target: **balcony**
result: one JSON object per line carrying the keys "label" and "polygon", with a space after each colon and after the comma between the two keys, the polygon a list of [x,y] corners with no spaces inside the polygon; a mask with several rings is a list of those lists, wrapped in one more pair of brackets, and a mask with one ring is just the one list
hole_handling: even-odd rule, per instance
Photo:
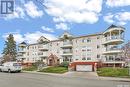
{"label": "balcony", "polygon": [[72,41],[67,41],[69,42],[63,42],[63,45],[60,47],[65,48],[72,48]]}
{"label": "balcony", "polygon": [[18,54],[17,57],[18,60],[26,59],[26,55],[24,54]]}
{"label": "balcony", "polygon": [[27,51],[24,49],[18,49],[18,53],[25,53]]}
{"label": "balcony", "polygon": [[38,46],[39,50],[44,51],[48,51],[49,48],[48,45],[40,45]]}
{"label": "balcony", "polygon": [[63,51],[61,55],[64,56],[72,56],[72,51]]}
{"label": "balcony", "polygon": [[125,61],[123,60],[105,60],[107,61],[103,61],[103,63],[125,63]]}
{"label": "balcony", "polygon": [[121,36],[112,36],[110,37],[111,36],[103,38],[105,39],[105,40],[103,44],[120,44],[124,42],[124,38]]}
{"label": "balcony", "polygon": [[37,54],[41,57],[47,57],[47,55],[48,57],[47,52],[40,52]]}
{"label": "balcony", "polygon": [[109,59],[105,58],[107,59],[102,62],[104,63],[125,63],[125,60],[123,58],[119,57],[111,57],[110,59],[108,58]]}
{"label": "balcony", "polygon": [[110,47],[112,48],[106,48],[105,52],[102,53],[106,55],[109,54],[107,55],[112,54],[122,53],[122,52],[121,48],[115,47],[117,48],[114,47]]}

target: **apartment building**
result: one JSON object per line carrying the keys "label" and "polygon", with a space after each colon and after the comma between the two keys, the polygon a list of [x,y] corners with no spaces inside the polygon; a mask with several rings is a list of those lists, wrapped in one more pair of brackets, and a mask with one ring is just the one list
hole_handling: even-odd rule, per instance
{"label": "apartment building", "polygon": [[18,55],[17,59],[23,62],[24,63],[34,63],[39,60],[43,61],[46,64],[52,66],[59,64],[65,61],[69,62],[70,64],[69,68],[73,70],[82,71],[94,71],[99,64],[100,64],[103,66],[117,66],[119,67],[124,66],[125,62],[121,56],[122,51],[121,49],[121,45],[124,41],[124,34],[125,30],[124,28],[119,26],[111,25],[111,26],[107,28],[104,32],[96,34],[87,35],[83,36],[74,36],[67,32],[65,32],[60,36],[58,40],[49,41],[47,38],[43,36],[38,39],[37,42],[37,43],[32,44],[28,44],[24,42],[20,43],[18,46]]}

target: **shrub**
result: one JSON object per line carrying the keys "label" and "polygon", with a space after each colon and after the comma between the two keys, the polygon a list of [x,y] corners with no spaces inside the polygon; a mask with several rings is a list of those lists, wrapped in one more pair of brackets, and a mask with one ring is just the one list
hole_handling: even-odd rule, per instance
{"label": "shrub", "polygon": [[70,62],[63,62],[59,65],[62,67],[67,67],[68,69],[69,63]]}
{"label": "shrub", "polygon": [[27,67],[22,70],[26,71],[33,71],[37,70],[37,67],[33,65],[34,66]]}
{"label": "shrub", "polygon": [[62,67],[56,66],[54,67],[49,67],[39,71],[40,72],[55,73],[62,73],[60,74],[67,72],[69,70],[65,67]]}

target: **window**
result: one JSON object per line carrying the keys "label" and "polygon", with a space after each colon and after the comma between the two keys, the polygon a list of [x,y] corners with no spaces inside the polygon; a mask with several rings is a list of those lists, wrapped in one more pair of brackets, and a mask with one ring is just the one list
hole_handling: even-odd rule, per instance
{"label": "window", "polygon": [[82,39],[82,43],[85,43],[85,39]]}
{"label": "window", "polygon": [[32,49],[34,49],[34,46],[32,46]]}
{"label": "window", "polygon": [[59,44],[60,43],[57,43],[57,47]]}
{"label": "window", "polygon": [[74,41],[77,43],[77,40]]}
{"label": "window", "polygon": [[98,39],[100,39],[99,35],[97,38]]}
{"label": "window", "polygon": [[83,52],[86,51],[86,46],[82,46],[82,50]]}
{"label": "window", "polygon": [[77,60],[79,59],[74,59]]}
{"label": "window", "polygon": [[87,42],[91,42],[91,41],[90,37],[88,40],[87,38]]}
{"label": "window", "polygon": [[98,53],[97,58],[100,58],[100,55]]}
{"label": "window", "polygon": [[87,51],[91,51],[91,48],[89,47],[88,46]]}
{"label": "window", "polygon": [[101,46],[97,45],[97,49],[101,48],[99,47]]}
{"label": "window", "polygon": [[82,60],[86,60],[85,56],[84,58],[83,56]]}
{"label": "window", "polygon": [[91,57],[87,57],[87,60],[91,60]]}

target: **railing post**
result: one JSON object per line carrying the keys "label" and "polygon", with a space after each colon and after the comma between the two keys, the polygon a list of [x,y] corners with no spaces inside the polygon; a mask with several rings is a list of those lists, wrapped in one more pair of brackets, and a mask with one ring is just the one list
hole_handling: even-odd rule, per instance
{"label": "railing post", "polygon": [[109,38],[111,41],[112,37],[111,32],[110,30],[110,36]]}
{"label": "railing post", "polygon": [[119,35],[118,39],[122,38],[121,37],[121,30],[119,30]]}

